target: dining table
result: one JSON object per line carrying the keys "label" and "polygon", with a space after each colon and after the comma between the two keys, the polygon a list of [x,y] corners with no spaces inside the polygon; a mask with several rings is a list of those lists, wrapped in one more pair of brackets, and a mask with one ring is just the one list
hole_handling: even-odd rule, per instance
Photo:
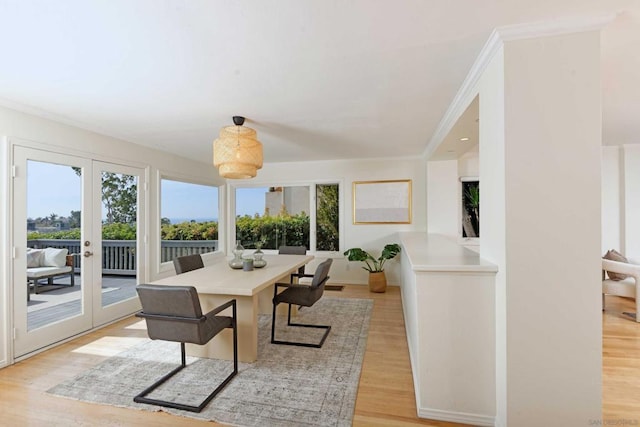
{"label": "dining table", "polygon": [[[279,282],[289,283],[291,273],[295,273],[315,257],[308,255],[265,255],[263,259],[267,262],[266,266],[248,271],[241,269],[232,269],[224,256],[203,268],[150,282],[159,285],[185,285],[194,286],[198,292],[203,314],[232,299],[236,299],[238,330],[238,361],[251,363],[258,359],[258,314],[271,314],[274,283]],[[204,346],[187,343],[186,352],[190,356],[232,360],[233,356],[232,331],[228,328]],[[231,315],[230,308],[218,315]]]}

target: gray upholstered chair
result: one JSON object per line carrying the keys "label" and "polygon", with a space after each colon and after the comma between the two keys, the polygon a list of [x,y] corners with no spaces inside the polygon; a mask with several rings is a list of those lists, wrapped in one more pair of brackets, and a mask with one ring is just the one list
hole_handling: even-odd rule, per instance
{"label": "gray upholstered chair", "polygon": [[[148,334],[151,339],[180,342],[181,346],[181,365],[144,390],[134,398],[135,402],[168,407],[195,412],[200,412],[227,384],[238,373],[237,340],[237,323],[236,300],[231,300],[203,315],[197,292],[193,286],[169,286],[142,284],[136,287],[143,309],[135,315],[146,320]],[[186,367],[185,342],[201,345],[205,344],[225,328],[231,328],[233,332],[233,370],[200,405],[195,406],[144,397]],[[222,316],[217,314],[228,308],[232,308],[232,316]]]}
{"label": "gray upholstered chair", "polygon": [[201,268],[204,268],[204,264],[202,258],[200,254],[193,254],[174,258],[173,261],[176,273],[179,274],[194,270]]}
{"label": "gray upholstered chair", "polygon": [[[279,255],[306,255],[306,246],[288,246],[284,245],[279,247]],[[298,273],[302,276],[305,272],[305,267],[303,266],[299,268]]]}
{"label": "gray upholstered chair", "polygon": [[[316,303],[321,297],[324,291],[325,284],[329,278],[328,274],[332,263],[332,259],[327,259],[318,266],[314,275],[303,275],[294,273],[292,276],[313,277],[312,281],[310,285],[303,285],[292,283],[276,283],[274,287],[273,308],[271,336],[271,343],[276,344],[292,345],[317,348],[321,348],[331,329],[331,326],[323,325],[314,325],[295,323],[291,323],[291,308],[292,304],[301,306],[310,307]],[[288,309],[287,326],[298,327],[326,329],[326,331],[318,344],[277,340],[275,336],[276,310],[278,303],[288,303]],[[278,292],[280,287],[287,288],[279,294]]]}
{"label": "gray upholstered chair", "polygon": [[304,246],[280,246],[279,249],[279,254],[301,255],[305,255],[306,253],[306,247]]}

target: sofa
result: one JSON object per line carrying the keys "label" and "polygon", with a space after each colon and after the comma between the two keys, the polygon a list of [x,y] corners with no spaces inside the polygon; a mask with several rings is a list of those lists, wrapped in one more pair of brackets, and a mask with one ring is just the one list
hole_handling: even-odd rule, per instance
{"label": "sofa", "polygon": [[30,300],[30,289],[32,284],[34,293],[38,295],[38,288],[40,280],[47,279],[47,285],[53,285],[53,278],[61,276],[70,276],[70,284],[60,284],[60,286],[75,286],[74,256],[69,254],[66,248],[61,249],[48,247],[43,249],[39,249],[27,248],[27,300]]}
{"label": "sofa", "polygon": [[640,266],[634,262],[639,260],[629,259],[625,262],[602,258],[602,283],[603,305],[603,312],[605,308],[605,294],[614,295],[631,298],[635,299],[636,309],[636,313],[623,313],[635,318],[636,322],[640,322],[640,316],[636,315],[640,312],[640,301],[638,297],[640,296]]}

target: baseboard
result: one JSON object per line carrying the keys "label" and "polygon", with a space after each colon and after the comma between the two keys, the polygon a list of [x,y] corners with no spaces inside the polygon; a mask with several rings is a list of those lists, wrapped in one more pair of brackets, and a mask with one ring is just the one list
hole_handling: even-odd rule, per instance
{"label": "baseboard", "polygon": [[496,421],[494,416],[448,411],[425,408],[419,408],[418,413],[418,417],[428,419],[466,424],[477,426],[487,426],[494,427]]}

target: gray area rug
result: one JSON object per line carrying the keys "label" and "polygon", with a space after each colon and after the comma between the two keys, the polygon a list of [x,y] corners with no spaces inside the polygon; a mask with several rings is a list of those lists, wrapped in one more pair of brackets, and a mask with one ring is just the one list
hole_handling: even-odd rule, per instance
{"label": "gray area rug", "polygon": [[[179,344],[160,341],[148,341],[109,359],[73,379],[51,388],[48,393],[78,400],[151,411],[162,411],[183,416],[240,426],[297,426],[306,425],[329,426],[351,426],[373,301],[364,299],[347,299],[324,297],[311,308],[302,308],[295,320],[303,323],[332,325],[332,329],[322,349],[277,345],[270,344],[271,317],[259,315],[259,335],[258,360],[252,364],[240,364],[238,374],[216,398],[200,413],[195,413],[133,402],[133,397],[157,379],[179,365],[180,353]],[[231,361],[187,357],[188,367],[152,393],[150,397],[197,405],[232,369]],[[286,317],[278,316],[276,334],[279,339],[291,340],[305,337],[304,341],[318,341],[324,331],[306,328],[286,328]]]}

